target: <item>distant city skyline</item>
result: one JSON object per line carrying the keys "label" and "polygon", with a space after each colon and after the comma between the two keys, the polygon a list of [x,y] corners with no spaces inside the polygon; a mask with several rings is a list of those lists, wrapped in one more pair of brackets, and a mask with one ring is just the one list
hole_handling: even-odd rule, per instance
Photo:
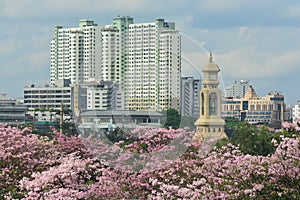
{"label": "distant city skyline", "polygon": [[23,97],[23,87],[32,83],[41,84],[50,83],[49,71],[50,67],[50,42],[53,37],[53,32],[55,25],[61,25],[65,27],[75,27],[80,19],[88,19],[93,20],[100,26],[112,23],[111,19],[117,16],[128,15],[134,17],[136,23],[143,22],[150,22],[159,17],[176,23],[176,28],[182,35],[182,76],[188,76],[192,75],[196,78],[201,78],[201,68],[207,61],[208,54],[211,48],[216,63],[222,68],[220,89],[224,92],[226,86],[230,85],[236,80],[248,80],[255,88],[258,95],[263,96],[270,91],[281,91],[285,98],[287,104],[296,104],[300,97],[299,89],[300,81],[299,77],[300,67],[300,45],[298,41],[300,33],[300,1],[292,0],[287,2],[278,0],[252,1],[225,0],[197,1],[168,0],[164,1],[151,0],[139,1],[123,1],[119,0],[105,1],[86,1],[80,0],[75,2],[67,0],[62,2],[57,0],[31,1],[23,1],[14,0],[0,2],[1,31],[0,36],[0,64],[1,68],[0,83],[0,93],[7,93],[7,97],[18,98]]}

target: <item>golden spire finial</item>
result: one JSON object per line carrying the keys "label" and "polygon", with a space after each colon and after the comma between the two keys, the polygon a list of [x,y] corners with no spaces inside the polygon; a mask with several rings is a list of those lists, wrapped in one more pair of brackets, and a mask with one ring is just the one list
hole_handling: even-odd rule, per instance
{"label": "golden spire finial", "polygon": [[210,53],[209,62],[213,62],[213,57],[210,49]]}

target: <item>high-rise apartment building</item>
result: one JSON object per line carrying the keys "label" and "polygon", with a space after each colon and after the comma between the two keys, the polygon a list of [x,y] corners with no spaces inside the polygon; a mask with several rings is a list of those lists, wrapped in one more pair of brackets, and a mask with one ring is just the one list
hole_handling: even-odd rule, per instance
{"label": "high-rise apartment building", "polygon": [[242,80],[238,83],[237,81],[233,82],[235,83],[227,87],[226,88],[226,95],[224,96],[228,97],[237,98],[242,98],[244,97],[246,92],[249,87],[249,81],[247,80]]}
{"label": "high-rise apartment building", "polygon": [[101,29],[101,79],[104,81],[113,81],[117,83],[121,83],[122,77],[121,79],[122,72],[120,66],[120,62],[119,55],[121,54],[120,47],[120,43],[119,32],[117,28],[113,26],[107,26]]}
{"label": "high-rise apartment building", "polygon": [[200,79],[196,79],[193,77],[182,77],[181,80],[181,115],[184,116],[192,116],[199,117],[200,115],[200,109],[199,105],[200,101],[200,95],[199,97],[201,87],[201,83]]}
{"label": "high-rise apartment building", "polygon": [[165,22],[164,19],[157,19],[153,22],[147,23],[133,23],[133,17],[115,17],[112,24],[101,27],[89,20],[80,20],[78,28],[64,28],[60,26],[55,27],[54,38],[51,43],[51,86],[55,86],[55,81],[59,79],[69,79],[72,85],[76,85],[93,81],[113,81],[119,85],[118,95],[124,97],[124,108],[131,110],[143,110],[160,111],[169,108],[174,108],[180,111],[180,89],[181,67],[181,37],[179,33],[175,28],[175,22]]}
{"label": "high-rise apartment building", "polygon": [[128,38],[129,32],[129,25],[134,23],[133,21],[133,17],[127,16],[121,16],[123,17],[118,16],[113,19],[113,22],[112,26],[116,28],[119,32],[118,39],[119,40],[118,47],[119,53],[116,58],[117,62],[119,65],[119,73],[117,76],[119,77],[120,89],[124,91],[125,84],[125,80],[126,70],[128,65],[129,59],[128,55],[129,55],[128,47],[129,43],[129,36]]}
{"label": "high-rise apartment building", "polygon": [[293,106],[292,111],[292,117],[294,123],[296,120],[296,118],[300,119],[300,101],[298,101],[296,105]]}
{"label": "high-rise apartment building", "polygon": [[126,50],[128,53],[128,63],[126,64],[125,85],[125,108],[131,110],[145,110],[160,111],[169,108],[174,108],[180,111],[180,89],[181,67],[181,36],[175,29],[175,23],[171,22],[166,22],[162,19],[156,19],[156,22],[133,24],[129,24],[128,42]]}
{"label": "high-rise apartment building", "polygon": [[72,84],[85,82],[93,80],[100,80],[100,51],[101,27],[97,26],[93,21],[87,20],[80,20],[78,28],[64,28],[61,26],[55,26],[54,37],[51,43],[51,57],[50,82],[51,86],[55,86],[55,81],[59,79],[69,79]]}

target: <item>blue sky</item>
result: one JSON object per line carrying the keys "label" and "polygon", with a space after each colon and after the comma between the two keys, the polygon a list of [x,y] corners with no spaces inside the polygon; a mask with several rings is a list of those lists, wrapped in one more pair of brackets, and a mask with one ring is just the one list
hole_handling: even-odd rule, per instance
{"label": "blue sky", "polygon": [[237,80],[249,80],[260,97],[271,91],[281,91],[286,98],[286,104],[295,104],[300,98],[300,44],[299,40],[300,34],[300,0],[294,0],[189,0],[75,0],[0,0],[0,93],[7,93],[9,97],[22,97],[23,87],[31,83],[42,85],[49,82],[50,66],[50,43],[55,25],[61,25],[65,27],[77,27],[80,19],[92,19],[99,25],[111,24],[113,17],[127,15],[134,17],[136,23],[153,21],[157,18],[163,18],[167,21],[176,22],[176,27],[182,34],[183,75],[191,75],[199,77],[202,66],[208,62],[208,51],[212,50],[215,61],[221,68],[222,89]]}

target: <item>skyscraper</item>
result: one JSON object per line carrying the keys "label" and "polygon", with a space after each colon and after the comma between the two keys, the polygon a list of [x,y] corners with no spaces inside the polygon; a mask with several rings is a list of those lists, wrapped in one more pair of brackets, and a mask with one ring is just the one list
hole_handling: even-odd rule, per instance
{"label": "skyscraper", "polygon": [[126,65],[125,84],[125,108],[132,110],[145,110],[160,111],[169,108],[176,108],[179,112],[180,104],[180,89],[181,67],[181,36],[175,29],[175,22],[166,22],[162,19],[156,19],[156,22],[133,24],[129,24],[129,28],[127,48],[128,56],[128,64]]}
{"label": "skyscraper", "polygon": [[181,67],[181,37],[179,33],[175,28],[175,22],[165,22],[164,19],[156,19],[155,22],[145,23],[133,23],[133,17],[115,17],[112,24],[101,27],[89,20],[80,20],[78,28],[64,28],[61,26],[55,26],[54,38],[51,42],[51,86],[55,86],[55,81],[59,79],[69,79],[72,84],[80,84],[92,81],[112,81],[120,85],[119,89],[123,91],[124,101],[124,108],[131,110],[144,110],[159,111],[174,108],[180,112],[180,89]]}
{"label": "skyscraper", "polygon": [[92,21],[88,20],[80,20],[78,28],[64,28],[61,26],[55,26],[54,37],[51,42],[50,73],[50,82],[51,86],[55,86],[55,81],[59,79],[69,79],[72,84],[86,82],[92,80],[100,80],[100,34],[101,28],[96,24]]}
{"label": "skyscraper", "polygon": [[181,115],[184,116],[192,116],[199,117],[200,111],[199,103],[200,97],[200,95],[199,95],[201,87],[201,83],[200,79],[196,79],[193,77],[182,77],[181,80]]}
{"label": "skyscraper", "polygon": [[226,88],[226,92],[225,97],[236,98],[243,98],[245,96],[246,92],[249,87],[249,81],[247,80],[242,80],[238,83],[237,81],[233,82],[235,83],[227,87]]}

